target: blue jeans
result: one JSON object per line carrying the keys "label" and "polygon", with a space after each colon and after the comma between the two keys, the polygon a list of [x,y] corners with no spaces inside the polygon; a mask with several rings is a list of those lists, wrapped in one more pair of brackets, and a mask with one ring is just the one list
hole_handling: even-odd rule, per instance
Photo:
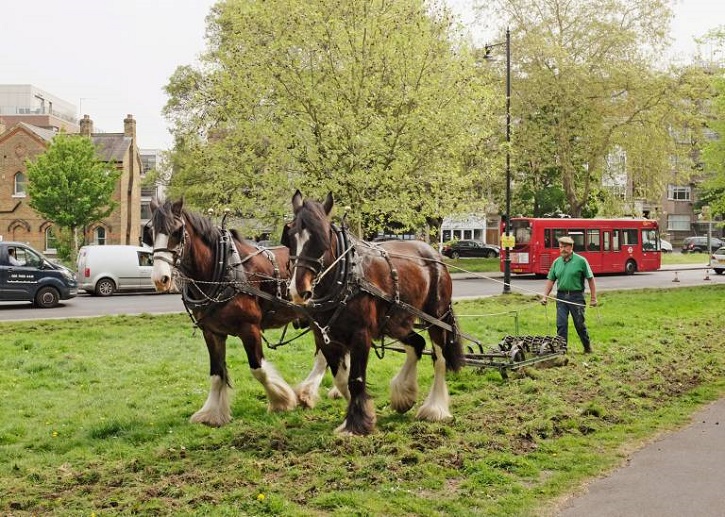
{"label": "blue jeans", "polygon": [[568,316],[571,314],[574,326],[583,345],[585,351],[590,351],[590,339],[585,321],[585,301],[583,291],[567,291],[565,292],[557,292],[557,309],[556,313],[557,335],[563,337],[568,343]]}

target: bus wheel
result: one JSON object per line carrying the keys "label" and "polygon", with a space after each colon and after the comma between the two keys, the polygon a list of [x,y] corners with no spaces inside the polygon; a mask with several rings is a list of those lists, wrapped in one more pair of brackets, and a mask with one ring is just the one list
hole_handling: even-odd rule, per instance
{"label": "bus wheel", "polygon": [[635,261],[630,259],[626,262],[625,267],[625,274],[630,275],[634,274],[637,270],[637,267]]}

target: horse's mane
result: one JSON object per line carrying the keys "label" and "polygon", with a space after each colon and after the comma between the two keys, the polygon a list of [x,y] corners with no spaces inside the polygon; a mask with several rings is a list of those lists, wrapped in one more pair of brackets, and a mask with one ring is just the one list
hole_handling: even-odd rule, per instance
{"label": "horse's mane", "polygon": [[[220,238],[220,232],[217,226],[208,218],[182,208],[182,214],[188,223],[207,245],[212,246]],[[173,226],[175,219],[175,215],[172,209],[173,204],[167,199],[164,204],[157,207],[152,216],[152,225],[159,231],[170,235],[174,230]]]}
{"label": "horse's mane", "polygon": [[214,245],[221,236],[220,230],[208,217],[202,216],[196,213],[188,211],[184,208],[183,213],[187,221],[200,236],[205,243],[210,246]]}

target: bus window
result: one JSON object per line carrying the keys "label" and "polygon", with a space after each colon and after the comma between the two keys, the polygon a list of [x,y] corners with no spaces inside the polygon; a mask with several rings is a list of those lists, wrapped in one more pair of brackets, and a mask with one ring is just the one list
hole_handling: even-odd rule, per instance
{"label": "bus window", "polygon": [[518,244],[529,244],[531,240],[531,229],[528,227],[520,227],[514,229],[515,242]]}
{"label": "bus window", "polygon": [[575,252],[581,252],[586,250],[585,243],[585,239],[584,230],[577,229],[569,230],[568,234],[574,241],[574,248],[573,248]]}
{"label": "bus window", "polygon": [[545,248],[551,248],[558,249],[558,238],[566,235],[566,231],[562,229],[545,229]]}
{"label": "bus window", "polygon": [[567,231],[564,229],[553,229],[553,238],[550,243],[549,247],[554,248],[558,248],[559,244],[558,243],[558,239],[563,236],[567,235]]}
{"label": "bus window", "polygon": [[646,229],[642,231],[642,249],[645,251],[653,251],[657,250],[657,231],[652,229]]}
{"label": "bus window", "polygon": [[615,251],[620,251],[621,249],[620,234],[620,230],[613,230],[612,237],[612,250]]}
{"label": "bus window", "polygon": [[600,235],[598,229],[588,229],[586,237],[587,237],[586,242],[587,240],[586,249],[588,251],[601,251]]}
{"label": "bus window", "polygon": [[639,243],[638,236],[638,231],[635,229],[626,229],[622,230],[623,240],[623,245],[635,245]]}
{"label": "bus window", "polygon": [[605,231],[604,233],[603,231],[603,247],[604,251],[610,251],[610,241],[611,237],[609,231]]}

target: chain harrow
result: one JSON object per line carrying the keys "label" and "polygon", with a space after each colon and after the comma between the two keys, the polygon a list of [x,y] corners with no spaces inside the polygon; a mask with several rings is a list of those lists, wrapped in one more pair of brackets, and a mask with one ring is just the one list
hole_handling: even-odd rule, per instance
{"label": "chain harrow", "polygon": [[497,347],[485,352],[480,344],[476,353],[469,345],[465,363],[472,366],[497,368],[506,379],[508,370],[515,370],[527,366],[545,361],[549,361],[554,358],[566,354],[567,344],[561,336],[514,336],[508,335],[503,338]]}

